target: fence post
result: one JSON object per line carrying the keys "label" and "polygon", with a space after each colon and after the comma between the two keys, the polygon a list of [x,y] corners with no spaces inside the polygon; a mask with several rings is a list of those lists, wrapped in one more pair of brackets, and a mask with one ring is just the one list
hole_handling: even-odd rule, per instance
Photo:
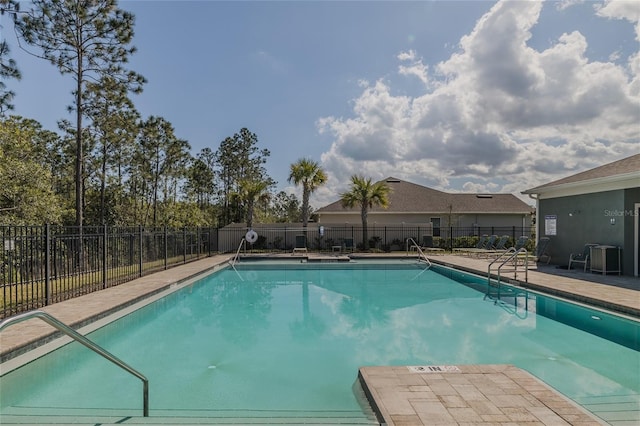
{"label": "fence post", "polygon": [[139,225],[139,230],[138,234],[139,240],[139,277],[143,277],[143,229],[142,225]]}
{"label": "fence post", "polygon": [[387,227],[385,224],[384,229],[384,245],[386,246],[388,244],[387,241]]}
{"label": "fence post", "polygon": [[103,285],[103,289],[107,289],[107,263],[108,255],[107,257],[108,241],[108,232],[106,223],[105,222],[103,232],[103,244],[102,265]]}
{"label": "fence post", "polygon": [[50,277],[51,273],[51,269],[50,265],[51,261],[51,254],[50,225],[48,222],[45,226],[45,305],[47,306],[51,304],[51,281]]}
{"label": "fence post", "polygon": [[[355,241],[354,231],[354,227],[352,224],[351,229],[351,239],[353,240],[354,248],[354,250],[356,246],[357,248],[357,245]],[[361,236],[362,238],[362,233]]]}
{"label": "fence post", "polygon": [[453,254],[453,228],[451,225],[449,231],[450,250]]}
{"label": "fence post", "polygon": [[186,236],[187,234],[186,230],[187,230],[186,226],[184,227],[183,228],[183,263],[185,263],[186,265],[187,259],[187,240]]}
{"label": "fence post", "polygon": [[209,227],[209,257],[211,257],[211,253],[213,253],[213,236],[215,231],[216,245],[216,251],[218,251],[218,246],[217,248],[218,242],[218,228],[215,228]]}
{"label": "fence post", "polygon": [[199,259],[200,257],[200,250],[201,252],[200,243],[200,239],[201,227],[197,227],[196,230],[196,245],[197,249],[196,254],[196,258]]}
{"label": "fence post", "polygon": [[165,223],[164,228],[164,267],[165,271],[167,269],[168,261],[168,237],[167,226]]}

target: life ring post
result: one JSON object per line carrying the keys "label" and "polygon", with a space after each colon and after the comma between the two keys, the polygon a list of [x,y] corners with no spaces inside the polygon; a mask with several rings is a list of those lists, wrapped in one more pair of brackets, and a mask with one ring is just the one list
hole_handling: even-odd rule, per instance
{"label": "life ring post", "polygon": [[251,244],[253,245],[257,240],[258,239],[258,235],[257,232],[252,229],[249,229],[246,234],[245,236],[245,240]]}

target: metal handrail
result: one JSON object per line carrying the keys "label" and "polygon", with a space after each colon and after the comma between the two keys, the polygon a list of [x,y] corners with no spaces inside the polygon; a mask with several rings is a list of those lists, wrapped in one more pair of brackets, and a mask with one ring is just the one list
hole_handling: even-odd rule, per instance
{"label": "metal handrail", "polygon": [[73,339],[135,376],[142,380],[143,384],[143,417],[149,417],[149,399],[148,394],[149,386],[148,379],[142,374],[118,358],[76,331],[47,313],[40,311],[32,311],[26,313],[17,315],[6,319],[0,322],[0,331],[6,327],[34,318],[39,318]]}
{"label": "metal handrail", "polygon": [[231,265],[233,266],[237,263],[240,253],[242,246],[246,244],[246,240],[243,236],[239,245],[235,255],[231,261]]}
{"label": "metal handrail", "polygon": [[517,256],[521,253],[525,254],[524,262],[525,282],[528,282],[528,252],[525,248],[521,248],[517,250],[512,247],[503,253],[495,259],[488,265],[487,284],[487,295],[491,296],[490,295],[491,277],[491,268],[493,264],[500,260],[504,258],[504,259],[500,264],[497,269],[498,278],[497,281],[498,292],[497,296],[497,300],[501,299],[500,298],[501,280],[501,270],[503,266],[515,258],[515,269],[514,271],[517,277],[517,267],[518,263]]}
{"label": "metal handrail", "polygon": [[241,281],[245,281],[239,273],[235,266],[238,261],[239,257],[240,251],[243,245],[245,245],[245,250],[246,248],[246,239],[243,237],[238,247],[237,251],[235,255],[229,262],[229,263],[236,273]]}
{"label": "metal handrail", "polygon": [[[406,248],[407,254],[408,256],[409,248],[411,247],[415,247],[419,253],[420,255],[427,263],[428,264],[427,269],[431,267],[432,265],[430,261],[421,249],[419,245],[412,239],[414,238],[408,238],[406,242]],[[413,245],[409,246],[409,242],[413,243],[411,244]]]}

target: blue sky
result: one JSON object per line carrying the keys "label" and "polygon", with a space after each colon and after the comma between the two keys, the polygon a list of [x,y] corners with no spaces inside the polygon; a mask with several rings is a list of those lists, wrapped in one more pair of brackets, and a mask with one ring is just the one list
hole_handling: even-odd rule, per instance
{"label": "blue sky", "polygon": [[[134,44],[138,50],[128,66],[148,78],[143,94],[131,96],[143,117],[162,116],[174,125],[177,136],[189,141],[194,155],[205,147],[216,149],[222,140],[245,127],[257,134],[260,147],[272,151],[266,167],[280,189],[300,193],[286,182],[290,164],[303,157],[314,159],[328,172],[329,180],[310,200],[316,209],[335,200],[355,172],[377,179],[392,176],[445,191],[518,193],[526,189],[640,152],[640,2],[618,1],[508,2],[470,1],[120,1],[120,7],[136,15]],[[0,23],[24,78],[6,83],[16,93],[14,114],[38,120],[47,129],[55,130],[58,119],[73,119],[65,107],[71,103],[72,81],[46,62],[26,55],[16,45],[11,23],[5,15]]]}

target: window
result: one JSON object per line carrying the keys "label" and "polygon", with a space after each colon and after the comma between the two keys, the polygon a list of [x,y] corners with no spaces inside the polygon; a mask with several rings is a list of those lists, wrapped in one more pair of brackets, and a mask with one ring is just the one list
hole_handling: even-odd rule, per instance
{"label": "window", "polygon": [[440,224],[441,222],[439,217],[437,218],[430,218],[430,222],[432,223],[433,231],[433,236],[435,237],[439,237],[440,235]]}

